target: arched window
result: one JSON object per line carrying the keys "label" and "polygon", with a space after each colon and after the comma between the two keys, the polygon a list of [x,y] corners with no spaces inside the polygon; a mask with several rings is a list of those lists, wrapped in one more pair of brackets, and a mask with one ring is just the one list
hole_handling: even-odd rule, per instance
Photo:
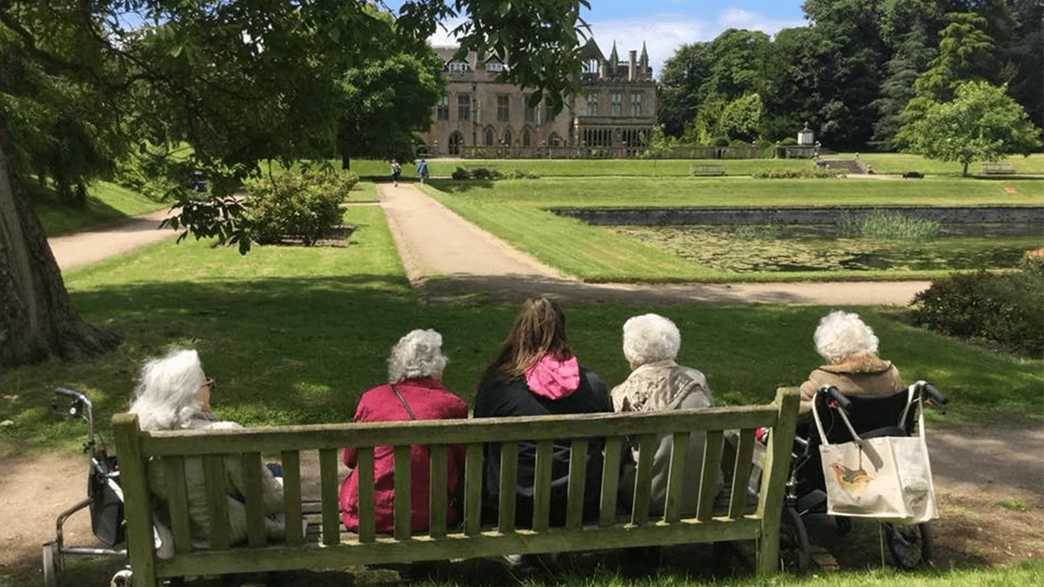
{"label": "arched window", "polygon": [[503,135],[503,141],[504,145],[510,147],[513,143],[513,134],[510,128],[506,128]]}
{"label": "arched window", "polygon": [[495,142],[495,136],[494,131],[492,127],[486,127],[484,135],[484,142],[485,146],[494,146]]}
{"label": "arched window", "polygon": [[451,155],[460,155],[462,151],[462,147],[464,143],[464,136],[459,132],[455,131],[450,135],[448,147],[449,153]]}
{"label": "arched window", "polygon": [[529,128],[524,128],[522,132],[522,147],[530,147],[532,143],[531,133]]}
{"label": "arched window", "polygon": [[561,139],[559,134],[552,132],[548,139],[548,145],[556,147],[561,145]]}

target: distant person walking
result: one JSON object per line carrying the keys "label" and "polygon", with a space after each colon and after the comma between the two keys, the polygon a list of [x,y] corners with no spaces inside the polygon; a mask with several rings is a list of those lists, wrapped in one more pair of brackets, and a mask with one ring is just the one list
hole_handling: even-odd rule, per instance
{"label": "distant person walking", "polygon": [[395,187],[397,187],[401,174],[401,166],[398,161],[393,159],[391,162],[391,174],[393,181]]}
{"label": "distant person walking", "polygon": [[428,166],[426,160],[422,158],[418,162],[416,167],[421,183],[424,184],[428,176]]}

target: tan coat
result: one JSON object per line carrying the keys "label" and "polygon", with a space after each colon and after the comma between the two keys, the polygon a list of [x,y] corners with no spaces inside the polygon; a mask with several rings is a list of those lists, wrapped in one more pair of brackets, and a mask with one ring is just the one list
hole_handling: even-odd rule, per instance
{"label": "tan coat", "polygon": [[812,371],[807,380],[800,385],[801,400],[799,414],[806,414],[810,412],[816,391],[821,387],[827,385],[834,386],[843,394],[849,396],[882,396],[894,394],[901,389],[902,383],[899,371],[891,362],[882,360],[876,354],[856,354],[840,363],[822,366]]}
{"label": "tan coat", "polygon": [[[625,381],[613,389],[611,393],[614,410],[618,412],[650,412],[680,409],[705,408],[712,406],[712,396],[705,377],[700,371],[680,366],[671,359],[643,365],[635,369]],[[690,435],[687,456],[686,473],[682,494],[684,498],[682,513],[688,515],[695,513],[698,502],[700,478],[706,433],[694,433]],[[674,437],[668,433],[658,436],[658,445],[653,459],[652,470],[651,515],[662,514],[665,504],[670,461]],[[622,496],[629,502],[633,499],[634,481],[634,467],[628,467],[622,475],[620,489]],[[637,463],[639,453],[637,446],[631,446],[632,456]]]}
{"label": "tan coat", "polygon": [[[184,461],[189,519],[193,543],[198,547],[205,547],[211,527],[202,457],[186,457]],[[247,539],[245,504],[240,496],[244,496],[244,484],[239,455],[224,458],[225,483],[228,494],[227,503],[231,544],[243,542]],[[282,485],[272,474],[267,467],[261,466],[262,497],[267,533],[270,538],[282,539],[285,534],[283,515],[285,508]],[[162,463],[159,459],[151,459],[147,468],[150,488],[158,503],[162,521],[168,524],[167,506],[168,490]],[[225,421],[216,421],[200,418],[191,421],[186,429],[199,430],[233,430],[242,428],[237,423]]]}

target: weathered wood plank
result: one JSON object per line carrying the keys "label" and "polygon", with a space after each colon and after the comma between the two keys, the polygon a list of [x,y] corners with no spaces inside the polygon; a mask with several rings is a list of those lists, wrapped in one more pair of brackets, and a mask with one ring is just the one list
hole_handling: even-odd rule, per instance
{"label": "weathered wood plank", "polygon": [[481,530],[482,513],[481,508],[483,469],[483,444],[473,443],[466,446],[465,467],[465,487],[464,528],[465,534],[471,536],[478,535]]}
{"label": "weathered wood plank", "polygon": [[617,435],[637,436],[642,434],[667,433],[684,430],[719,430],[771,426],[777,417],[776,408],[770,405],[668,411],[643,414],[599,414],[458,420],[337,424],[250,428],[232,431],[167,431],[143,433],[140,439],[145,456],[222,454],[254,451],[279,452],[284,450],[335,449],[345,446],[397,445],[414,443],[433,444],[458,444],[552,440],[558,438],[587,438]]}
{"label": "weathered wood plank", "polygon": [[675,432],[672,438],[672,451],[668,474],[667,496],[663,516],[663,520],[669,523],[679,522],[684,504],[684,482],[686,475],[688,450],[690,433],[686,432]]}
{"label": "weathered wood plank", "polygon": [[537,532],[545,531],[549,528],[552,473],[553,442],[549,440],[544,440],[537,443],[533,487],[534,501],[532,529]]}
{"label": "weathered wood plank", "polygon": [[599,525],[603,527],[614,525],[616,519],[619,476],[623,438],[618,436],[606,438],[605,443],[603,471],[601,485]]}
{"label": "weathered wood plank", "polygon": [[721,466],[723,439],[723,433],[719,431],[711,431],[706,433],[700,483],[700,493],[697,508],[697,520],[702,521],[709,520],[713,512],[714,505],[719,489],[718,481],[721,477]]}
{"label": "weathered wood plank", "polygon": [[248,452],[240,455],[240,464],[243,481],[243,488],[245,503],[248,545],[252,547],[264,546],[267,542],[264,505],[262,494],[262,464],[260,452]]}
{"label": "weathered wood plank", "polygon": [[632,507],[631,524],[638,526],[644,524],[648,520],[650,503],[653,459],[657,445],[657,435],[647,434],[639,437],[639,456],[635,478],[634,497]]}
{"label": "weathered wood plank", "polygon": [[258,549],[217,552],[201,551],[158,563],[161,576],[173,576],[189,574],[215,574],[233,572],[258,572],[308,568],[338,568],[368,564],[489,557],[507,553],[529,554],[589,550],[595,543],[600,548],[612,549],[654,545],[665,545],[754,539],[761,527],[756,519],[728,520],[718,518],[701,523],[685,519],[676,524],[652,523],[638,527],[619,525],[607,528],[587,528],[580,530],[552,529],[540,533],[523,530],[505,534],[495,531],[473,536],[453,533],[442,539],[433,540],[426,536],[417,536],[405,542],[382,537],[374,544],[344,543],[329,547],[309,546],[293,548],[273,546]]}
{"label": "weathered wood plank", "polygon": [[411,519],[412,515],[411,492],[411,445],[394,446],[394,537],[398,540],[407,540],[411,535]]}
{"label": "weathered wood plank", "polygon": [[753,448],[755,429],[742,429],[739,435],[737,452],[732,481],[729,509],[729,517],[735,519],[741,516],[749,500],[748,486],[752,466]]}
{"label": "weathered wood plank", "polygon": [[570,455],[566,528],[573,529],[582,528],[584,511],[587,467],[587,454],[590,443],[585,439],[578,439],[571,442]]}
{"label": "weathered wood plank", "polygon": [[774,573],[778,568],[778,557],[783,496],[789,475],[792,447],[799,405],[799,391],[795,388],[782,388],[777,391],[775,402],[779,407],[778,423],[771,430],[766,451],[760,488],[757,515],[762,525],[761,538],[758,543],[757,562],[757,572],[762,575]]}
{"label": "weathered wood plank", "polygon": [[281,456],[283,471],[283,489],[284,499],[286,540],[288,545],[298,545],[303,543],[304,539],[302,520],[301,480],[300,465],[300,456],[298,451],[282,451]]}
{"label": "weathered wood plank", "polygon": [[337,450],[332,448],[319,450],[320,476],[320,486],[322,518],[322,540],[324,545],[334,545],[340,542],[339,498],[338,485]]}
{"label": "weathered wood plank", "polygon": [[120,460],[121,483],[125,496],[124,509],[126,520],[128,555],[134,570],[134,579],[136,587],[157,585],[157,571],[153,537],[153,521],[147,479],[146,462],[141,450],[138,417],[133,414],[117,414],[112,420],[115,446]]}
{"label": "weathered wood plank", "polygon": [[429,535],[435,538],[444,537],[447,532],[448,499],[447,495],[448,487],[448,447],[444,445],[434,445],[429,448],[430,454],[429,516]]}
{"label": "weathered wood plank", "polygon": [[370,447],[359,447],[357,451],[355,475],[357,475],[359,501],[358,506],[359,525],[358,530],[359,541],[363,543],[370,543],[375,541],[376,535],[376,526],[374,506],[374,449]]}
{"label": "weathered wood plank", "polygon": [[219,550],[230,548],[230,529],[228,515],[228,495],[224,459],[223,455],[205,455],[203,459],[208,511],[210,520],[210,531],[208,536],[210,548]]}
{"label": "weathered wood plank", "polygon": [[174,539],[174,547],[176,555],[187,553],[192,551],[190,522],[188,510],[187,491],[184,470],[184,458],[175,456],[163,457],[164,477],[167,494],[167,503]]}
{"label": "weathered wood plank", "polygon": [[513,442],[509,442],[501,444],[500,463],[498,522],[499,531],[505,533],[514,531],[515,527],[516,507],[516,492],[518,457],[518,444]]}

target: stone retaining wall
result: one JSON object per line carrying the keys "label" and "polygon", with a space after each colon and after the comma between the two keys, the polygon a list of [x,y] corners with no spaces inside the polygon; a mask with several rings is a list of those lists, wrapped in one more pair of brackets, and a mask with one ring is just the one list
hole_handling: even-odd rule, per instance
{"label": "stone retaining wall", "polygon": [[593,225],[639,225],[650,226],[703,224],[710,225],[751,224],[834,224],[843,212],[858,216],[877,210],[896,212],[915,217],[935,220],[943,224],[1044,224],[1044,206],[985,206],[963,207],[875,206],[832,206],[828,207],[666,207],[662,208],[620,207],[552,208],[548,210],[561,216],[576,218]]}

